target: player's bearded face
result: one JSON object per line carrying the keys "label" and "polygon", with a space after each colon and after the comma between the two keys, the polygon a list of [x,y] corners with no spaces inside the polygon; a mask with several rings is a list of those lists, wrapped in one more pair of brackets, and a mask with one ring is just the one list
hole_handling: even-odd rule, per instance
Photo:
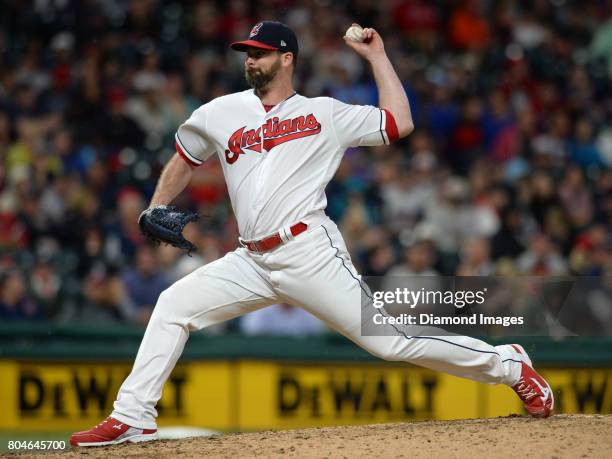
{"label": "player's bearded face", "polygon": [[276,76],[281,66],[280,56],[276,58],[272,63],[266,67],[261,61],[254,67],[247,66],[245,70],[245,77],[248,84],[255,89],[261,89],[267,86]]}

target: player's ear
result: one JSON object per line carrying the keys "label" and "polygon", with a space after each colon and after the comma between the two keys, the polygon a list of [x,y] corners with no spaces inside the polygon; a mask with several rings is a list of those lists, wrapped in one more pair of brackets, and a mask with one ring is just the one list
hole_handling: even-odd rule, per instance
{"label": "player's ear", "polygon": [[284,67],[289,67],[293,66],[294,57],[293,53],[289,52],[281,54],[281,62]]}

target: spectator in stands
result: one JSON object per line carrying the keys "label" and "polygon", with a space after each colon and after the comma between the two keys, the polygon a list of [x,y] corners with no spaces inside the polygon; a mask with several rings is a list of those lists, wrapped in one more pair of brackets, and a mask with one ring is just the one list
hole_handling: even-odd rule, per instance
{"label": "spectator in stands", "polygon": [[[181,2],[158,0],[154,2],[89,2],[73,28],[74,2],[0,2],[0,250],[14,262],[61,253],[76,262],[51,267],[62,282],[59,301],[66,305],[64,284],[82,292],[95,313],[113,322],[136,320],[114,274],[104,274],[100,283],[116,297],[102,299],[93,274],[112,264],[137,272],[137,252],[144,243],[136,221],[154,189],[154,179],[173,150],[173,132],[196,107],[226,93],[244,89],[242,59],[229,52],[228,42],[245,34],[261,14],[290,23],[299,33],[301,49],[297,85],[301,94],[333,93],[347,102],[374,103],[377,99],[367,68],[348,52],[339,36],[345,28],[345,12],[389,36],[385,45],[407,87],[417,130],[406,142],[384,147],[349,149],[327,191],[329,215],[340,224],[357,267],[366,274],[384,274],[406,261],[398,247],[419,246],[424,228],[434,256],[436,273],[489,272],[488,261],[495,260],[498,273],[559,274],[601,275],[608,267],[610,222],[612,214],[612,134],[610,124],[609,58],[612,8],[606,1],[579,10],[572,2],[543,3],[466,1],[437,3],[424,1],[348,2],[345,9],[323,7],[317,2],[284,1],[282,9],[274,10],[260,2]],[[192,258],[163,251],[163,272],[174,279],[236,247],[237,228],[227,202],[220,162],[212,158],[195,171],[191,185],[177,202],[209,216],[195,236],[201,251]],[[55,282],[45,266],[36,269],[47,294]],[[467,243],[474,236],[480,243]]]}
{"label": "spectator in stands", "polygon": [[558,276],[567,274],[567,265],[565,261],[558,252],[556,247],[547,235],[543,233],[533,235],[529,243],[529,248],[518,257],[517,262],[518,268],[523,274],[541,276]]}
{"label": "spectator in stands", "polygon": [[113,268],[106,266],[96,266],[87,276],[84,281],[83,292],[83,297],[76,310],[66,315],[71,322],[82,325],[97,325],[101,326],[124,323],[131,321],[138,322],[139,316],[135,307],[128,295],[125,287]]}
{"label": "spectator in stands", "polygon": [[466,0],[458,5],[451,14],[450,23],[450,39],[452,44],[458,48],[477,49],[483,49],[488,45],[489,35],[489,25],[482,10],[482,4],[476,0]]}
{"label": "spectator in stands", "polygon": [[436,245],[440,251],[447,253],[457,253],[464,240],[474,232],[472,215],[473,209],[469,201],[470,195],[469,186],[465,179],[455,176],[450,176],[442,183],[438,191],[436,200],[428,205],[425,211],[425,221],[431,226],[443,229],[443,231],[438,231],[434,234]]}
{"label": "spectator in stands", "polygon": [[594,224],[578,235],[575,240],[575,244],[571,251],[569,258],[572,270],[575,274],[590,276],[601,276],[612,263],[612,240],[609,229],[604,224]]}
{"label": "spectator in stands", "polygon": [[462,247],[459,267],[457,269],[457,276],[489,276],[494,274],[494,267],[491,261],[490,254],[490,247],[489,240],[485,238],[480,238],[474,237],[466,240]]}
{"label": "spectator in stands", "polygon": [[398,277],[403,276],[407,277],[412,276],[437,276],[438,272],[434,268],[436,260],[435,249],[433,243],[428,240],[421,240],[416,242],[404,250],[404,262],[391,268],[386,275],[390,276],[394,276]]}
{"label": "spectator in stands", "polygon": [[524,248],[522,241],[523,231],[522,227],[521,214],[515,207],[509,207],[502,210],[501,221],[501,225],[498,231],[491,239],[491,253],[493,261],[502,258],[515,258],[523,252]]}
{"label": "spectator in stands", "polygon": [[26,285],[23,274],[15,268],[9,271],[0,275],[0,319],[4,321],[21,320],[28,320],[39,319],[41,316],[40,309],[34,300],[27,294]]}
{"label": "spectator in stands", "polygon": [[95,136],[96,143],[106,147],[115,148],[120,148],[126,146],[142,146],[145,139],[145,133],[138,123],[126,115],[126,110],[125,106],[127,95],[127,91],[121,87],[116,87],[108,89],[108,109],[102,115],[100,121],[100,129],[91,134]]}
{"label": "spectator in stands", "polygon": [[162,103],[161,91],[165,83],[165,78],[161,73],[145,72],[138,73],[134,80],[134,89],[136,94],[129,99],[126,103],[125,112],[146,134],[146,142],[156,141],[157,145],[161,143],[161,139],[167,134],[166,129],[164,110]]}
{"label": "spectator in stands", "polygon": [[592,165],[597,166],[602,166],[602,159],[593,137],[593,127],[590,121],[586,118],[582,118],[576,123],[574,137],[569,147],[571,158],[574,162],[583,167],[587,167]]}
{"label": "spectator in stands", "polygon": [[145,324],[147,323],[159,296],[170,284],[165,274],[159,270],[158,258],[155,250],[150,245],[144,244],[136,250],[136,262],[135,267],[127,269],[120,277],[124,284],[128,295],[136,309],[136,319],[138,323]]}
{"label": "spectator in stands", "polygon": [[592,192],[585,183],[583,172],[576,166],[571,166],[566,169],[564,177],[558,192],[560,201],[562,205],[564,213],[572,226],[579,229],[583,228],[593,220],[595,212]]}
{"label": "spectator in stands", "polygon": [[416,133],[411,143],[412,155],[409,164],[398,163],[390,172],[389,176],[381,186],[381,193],[384,205],[384,215],[390,230],[397,231],[412,228],[421,217],[426,207],[432,203],[436,196],[437,159],[433,150],[433,140],[425,133]]}
{"label": "spectator in stands", "polygon": [[[431,240],[423,238],[416,240],[408,247],[404,250],[404,262],[394,266],[387,272],[382,282],[382,290],[387,291],[394,291],[397,289],[408,289],[416,292],[423,288],[428,291],[434,291],[439,290],[443,282],[438,278],[439,274],[434,268],[436,260],[435,247]],[[389,304],[384,308],[389,314],[394,315],[410,312],[405,305],[397,304]]]}
{"label": "spectator in stands", "polygon": [[529,206],[530,204],[530,211],[538,224],[543,227],[546,215],[549,210],[553,208],[560,208],[560,200],[553,179],[550,174],[540,171],[533,174],[530,181],[530,186],[531,192]]}
{"label": "spectator in stands", "polygon": [[297,308],[287,304],[277,304],[253,312],[242,317],[240,321],[240,330],[247,335],[284,335],[297,336],[314,335],[323,333],[326,329],[325,325],[319,320],[301,308]]}
{"label": "spectator in stands", "polygon": [[395,253],[393,248],[386,238],[385,240],[368,251],[367,256],[367,261],[364,265],[365,272],[372,276],[384,276],[391,268],[395,262]]}
{"label": "spectator in stands", "polygon": [[198,101],[193,96],[185,95],[184,86],[184,82],[180,74],[174,73],[169,75],[165,80],[165,84],[163,92],[161,95],[163,99],[162,107],[164,122],[164,128],[162,132],[169,133],[173,135],[181,124],[190,116],[193,111],[199,107]]}
{"label": "spectator in stands", "polygon": [[62,307],[62,302],[68,299],[62,296],[64,286],[58,272],[54,268],[51,261],[43,258],[37,262],[31,272],[29,281],[32,297],[40,309],[41,315],[48,319],[56,317]]}
{"label": "spectator in stands", "polygon": [[133,260],[136,252],[136,248],[145,242],[145,238],[142,234],[138,225],[138,219],[140,214],[146,207],[145,201],[141,193],[136,190],[132,187],[127,187],[119,192],[117,200],[117,214],[106,229],[111,243],[119,253],[113,254],[113,258],[119,258],[120,256],[128,260]]}

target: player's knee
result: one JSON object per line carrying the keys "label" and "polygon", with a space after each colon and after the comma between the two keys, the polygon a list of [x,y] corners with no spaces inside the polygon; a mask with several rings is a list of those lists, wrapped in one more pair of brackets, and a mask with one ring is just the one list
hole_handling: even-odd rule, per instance
{"label": "player's knee", "polygon": [[184,286],[179,283],[175,283],[162,292],[158,298],[153,314],[157,318],[163,322],[177,324],[181,326],[186,326],[191,328],[196,326],[191,321],[194,316],[198,313],[202,313],[206,310],[206,306],[201,304],[202,302],[194,300],[194,297],[186,293]]}
{"label": "player's knee", "polygon": [[166,307],[166,305],[170,303],[173,295],[172,294],[172,286],[171,286],[162,291],[158,298],[156,305],[156,308],[162,308]]}
{"label": "player's knee", "polygon": [[154,311],[154,314],[165,318],[169,318],[175,315],[177,308],[176,306],[179,298],[177,290],[174,286],[170,286],[159,295]]}

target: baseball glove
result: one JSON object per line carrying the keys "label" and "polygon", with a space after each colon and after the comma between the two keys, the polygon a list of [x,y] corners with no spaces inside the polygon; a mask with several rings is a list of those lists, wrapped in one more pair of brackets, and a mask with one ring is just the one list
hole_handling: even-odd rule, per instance
{"label": "baseball glove", "polygon": [[184,228],[188,223],[196,221],[200,218],[199,214],[192,212],[185,212],[174,206],[161,205],[144,210],[138,220],[139,226],[143,234],[152,241],[158,243],[166,243],[178,248],[187,250],[189,255],[192,251],[196,251],[197,247],[191,242],[185,239],[182,234]]}

